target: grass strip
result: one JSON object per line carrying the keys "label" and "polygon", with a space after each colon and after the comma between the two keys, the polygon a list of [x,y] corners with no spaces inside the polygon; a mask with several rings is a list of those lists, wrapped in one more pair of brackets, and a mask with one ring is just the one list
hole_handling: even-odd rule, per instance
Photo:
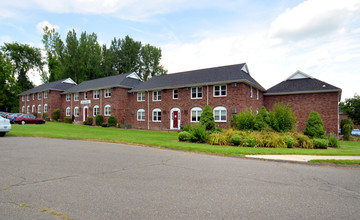
{"label": "grass strip", "polygon": [[40,125],[13,125],[11,130],[7,135],[13,136],[36,137],[89,140],[118,143],[134,144],[150,146],[157,146],[161,147],[188,151],[192,151],[216,154],[222,155],[241,156],[252,154],[287,154],[310,155],[317,155],[360,156],[360,142],[340,142],[340,148],[322,149],[306,149],[292,148],[288,149],[280,148],[257,148],[243,147],[221,146],[205,144],[182,142],[177,141],[178,132],[166,132],[128,129],[108,128],[68,124],[53,122],[47,122],[46,124]]}
{"label": "grass strip", "polygon": [[360,160],[340,160],[331,159],[327,160],[311,160],[307,162],[319,163],[336,164],[353,165],[360,165]]}

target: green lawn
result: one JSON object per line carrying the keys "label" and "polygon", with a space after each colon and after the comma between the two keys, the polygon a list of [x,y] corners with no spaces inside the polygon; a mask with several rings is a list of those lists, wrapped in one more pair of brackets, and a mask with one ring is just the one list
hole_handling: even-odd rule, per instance
{"label": "green lawn", "polygon": [[291,154],[314,155],[360,155],[360,142],[341,142],[341,147],[337,149],[329,149],[325,150],[317,149],[292,149],[270,148],[255,148],[243,147],[217,146],[205,144],[187,143],[177,141],[177,132],[163,132],[119,129],[115,128],[107,128],[87,126],[67,124],[63,123],[48,122],[43,125],[13,125],[11,131],[7,135],[17,136],[58,138],[92,140],[121,143],[128,143],[152,146],[157,146],[188,151],[204,152],[209,153],[225,155],[240,156],[248,154]]}
{"label": "green lawn", "polygon": [[310,160],[309,162],[323,163],[330,164],[336,164],[353,165],[360,165],[360,160],[337,160],[331,159],[333,160]]}

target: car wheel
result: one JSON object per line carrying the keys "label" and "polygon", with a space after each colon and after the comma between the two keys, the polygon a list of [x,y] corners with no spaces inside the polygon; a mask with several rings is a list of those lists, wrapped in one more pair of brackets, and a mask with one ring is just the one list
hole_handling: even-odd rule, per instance
{"label": "car wheel", "polygon": [[0,132],[0,137],[1,137],[5,136],[5,132]]}
{"label": "car wheel", "polygon": [[21,121],[21,124],[24,125],[27,123],[25,121]]}

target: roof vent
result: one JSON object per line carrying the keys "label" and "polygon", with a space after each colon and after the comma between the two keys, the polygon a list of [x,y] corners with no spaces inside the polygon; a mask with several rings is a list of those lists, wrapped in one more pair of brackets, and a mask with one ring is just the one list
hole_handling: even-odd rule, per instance
{"label": "roof vent", "polygon": [[325,88],[327,86],[325,84],[321,87]]}

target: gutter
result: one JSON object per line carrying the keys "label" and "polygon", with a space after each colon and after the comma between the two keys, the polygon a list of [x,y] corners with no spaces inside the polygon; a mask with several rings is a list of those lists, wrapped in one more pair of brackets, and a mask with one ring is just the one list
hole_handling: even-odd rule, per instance
{"label": "gutter", "polygon": [[337,89],[339,90],[319,90],[307,91],[303,91],[287,92],[270,93],[266,93],[262,94],[265,96],[274,95],[285,95],[302,94],[319,93],[337,92],[339,92],[341,93],[341,89]]}

